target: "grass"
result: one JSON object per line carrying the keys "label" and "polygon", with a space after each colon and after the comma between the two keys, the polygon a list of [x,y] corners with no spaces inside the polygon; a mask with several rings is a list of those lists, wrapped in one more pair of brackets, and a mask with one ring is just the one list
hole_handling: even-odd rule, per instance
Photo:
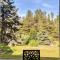
{"label": "grass", "polygon": [[[12,55],[6,54],[8,55],[0,55],[1,58],[8,58],[6,60],[9,58],[16,58],[13,60],[19,60],[19,59],[22,60],[23,49],[24,50],[38,50],[36,49],[40,50],[40,56],[41,58],[39,59],[44,60],[59,60],[59,47],[55,46],[49,46],[41,45],[37,47],[35,47],[24,45],[26,46],[16,46],[12,47],[14,46],[9,46],[13,51]],[[18,59],[16,59],[17,57]]]}
{"label": "grass", "polygon": [[43,57],[59,57],[59,47],[57,47],[53,46],[55,47],[48,46],[44,46],[42,45],[37,47],[25,46],[16,46],[12,47],[11,45],[11,49],[15,52],[11,55],[21,55],[23,52],[23,50],[36,50],[36,49],[40,50],[40,56]]}

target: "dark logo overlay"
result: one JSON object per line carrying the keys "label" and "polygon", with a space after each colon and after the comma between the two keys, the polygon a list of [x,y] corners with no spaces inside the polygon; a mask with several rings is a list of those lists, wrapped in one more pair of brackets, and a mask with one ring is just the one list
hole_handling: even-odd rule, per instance
{"label": "dark logo overlay", "polygon": [[23,60],[40,60],[40,50],[23,50]]}

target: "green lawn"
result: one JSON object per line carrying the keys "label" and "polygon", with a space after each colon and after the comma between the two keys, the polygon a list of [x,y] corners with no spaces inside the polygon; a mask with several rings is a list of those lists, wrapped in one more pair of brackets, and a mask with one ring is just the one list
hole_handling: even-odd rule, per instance
{"label": "green lawn", "polygon": [[[39,59],[44,60],[60,60],[58,59],[59,57],[59,47],[55,46],[47,46],[43,45],[45,46],[41,45],[37,47],[33,47],[25,45],[26,46],[16,46],[12,47],[14,46],[9,46],[13,51],[12,55],[6,54],[8,55],[0,55],[1,58],[15,58],[15,60],[19,60],[19,59],[22,60],[23,49],[24,50],[38,50],[36,49],[40,50],[40,56],[41,58]],[[17,57],[18,59],[16,59]]]}
{"label": "green lawn", "polygon": [[28,50],[36,50],[36,49],[40,50],[40,56],[43,57],[59,57],[59,47],[55,46],[57,47],[53,46],[55,47],[49,46],[44,46],[42,45],[37,47],[25,46],[13,46],[15,47],[10,46],[10,48],[14,51],[12,55],[20,55],[24,52],[22,51],[27,49]]}

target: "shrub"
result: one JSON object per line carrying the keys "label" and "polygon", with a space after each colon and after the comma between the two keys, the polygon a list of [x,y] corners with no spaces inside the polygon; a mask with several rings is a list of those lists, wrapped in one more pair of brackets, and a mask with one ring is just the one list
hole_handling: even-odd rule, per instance
{"label": "shrub", "polygon": [[39,45],[39,41],[37,40],[30,40],[29,44],[27,45],[34,46],[38,46]]}

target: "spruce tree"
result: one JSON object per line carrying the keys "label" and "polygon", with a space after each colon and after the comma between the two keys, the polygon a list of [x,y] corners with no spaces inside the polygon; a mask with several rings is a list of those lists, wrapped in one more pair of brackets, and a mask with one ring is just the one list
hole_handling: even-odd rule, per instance
{"label": "spruce tree", "polygon": [[0,20],[2,25],[1,26],[1,41],[0,39],[1,43],[7,43],[8,45],[9,42],[13,40],[16,41],[15,32],[19,30],[19,26],[20,22],[19,24],[19,18],[16,12],[17,12],[16,7],[12,4],[14,3],[13,0],[1,0],[1,5],[0,3],[1,9],[1,19]]}
{"label": "spruce tree", "polygon": [[24,21],[23,22],[24,26],[23,24],[24,30],[28,33],[29,33],[31,28],[34,26],[32,26],[33,24],[33,14],[31,10],[28,10],[27,14]]}

